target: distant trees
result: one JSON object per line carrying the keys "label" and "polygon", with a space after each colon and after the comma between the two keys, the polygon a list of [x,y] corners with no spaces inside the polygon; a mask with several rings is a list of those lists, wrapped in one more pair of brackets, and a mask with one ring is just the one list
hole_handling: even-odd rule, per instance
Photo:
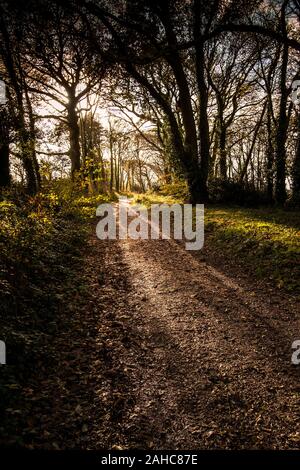
{"label": "distant trees", "polygon": [[[254,67],[257,60],[257,49],[249,37],[242,35],[240,39],[229,36],[222,37],[222,43],[216,40],[212,42],[208,55],[208,65],[207,69],[208,81],[216,102],[215,125],[213,140],[216,148],[219,159],[216,163],[214,160],[215,170],[213,175],[218,176],[225,181],[228,177],[229,164],[228,157],[228,133],[233,122],[239,113],[249,107],[250,104],[246,98],[251,90],[254,79],[253,72]],[[242,181],[247,171],[247,160],[238,178]]]}
{"label": "distant trees", "polygon": [[109,178],[110,188],[119,191],[138,191],[143,192],[147,189],[151,189],[152,183],[151,176],[160,174],[159,167],[156,166],[152,153],[153,149],[150,140],[152,136],[139,131],[135,126],[131,126],[121,117],[110,115],[108,121],[108,127],[104,133],[104,146],[108,149],[109,157]]}
{"label": "distant trees", "polygon": [[[256,122],[250,124],[251,142],[246,153],[246,157],[237,177],[239,181],[244,182],[256,148],[261,144],[260,132],[267,118],[269,131],[268,148],[264,150],[268,161],[263,164],[267,171],[260,173],[267,183],[268,198],[282,204],[286,199],[286,147],[288,124],[292,109],[288,99],[291,76],[288,72],[289,58],[289,48],[299,50],[293,22],[298,15],[298,2],[293,2],[292,9],[288,1],[266,3],[260,8],[262,2],[205,2],[200,0],[178,3],[166,0],[158,2],[138,1],[121,2],[112,6],[106,0],[83,3],[92,18],[106,28],[114,46],[107,54],[124,68],[129,75],[146,90],[166,116],[171,137],[173,151],[188,182],[192,201],[207,200],[210,170],[216,149],[219,157],[218,166],[221,178],[225,181],[228,177],[227,133],[241,113],[238,107],[251,106],[245,97],[253,85],[254,74],[259,58],[249,44],[259,40],[254,34],[260,34],[261,46],[257,49],[272,47],[277,57],[275,68],[278,72],[277,91],[280,95],[277,106],[276,99],[268,94],[264,98],[260,89],[261,108]],[[218,58],[215,66],[224,69],[224,83],[217,83],[211,76],[209,52],[212,43]],[[213,132],[209,115],[210,95],[215,93],[217,121]],[[176,84],[176,103],[167,92]],[[228,42],[228,56],[221,53],[224,42]],[[243,40],[247,45],[247,39],[249,46],[236,48],[236,44]],[[224,31],[234,32],[232,36],[224,36]],[[165,70],[163,79],[157,70]],[[223,86],[233,88],[227,94]],[[272,124],[275,114],[279,115]],[[281,49],[280,58],[276,52]]]}

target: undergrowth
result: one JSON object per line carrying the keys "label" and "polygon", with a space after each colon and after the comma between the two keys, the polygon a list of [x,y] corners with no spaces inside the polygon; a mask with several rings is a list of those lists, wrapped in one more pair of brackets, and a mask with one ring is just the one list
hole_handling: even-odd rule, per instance
{"label": "undergrowth", "polygon": [[44,368],[51,359],[46,346],[60,327],[61,314],[68,310],[72,315],[72,303],[80,290],[85,288],[81,275],[82,260],[86,249],[87,236],[90,231],[90,220],[95,217],[95,210],[98,204],[111,200],[111,196],[101,195],[89,196],[79,191],[71,183],[59,181],[33,197],[8,193],[2,195],[0,202],[0,326],[0,339],[6,343],[7,366],[0,366],[0,410],[4,415],[0,423],[0,441],[9,444],[5,435],[15,436],[13,444],[18,445],[18,426],[22,420],[18,415],[18,402],[22,399],[23,387],[33,370],[42,364]]}

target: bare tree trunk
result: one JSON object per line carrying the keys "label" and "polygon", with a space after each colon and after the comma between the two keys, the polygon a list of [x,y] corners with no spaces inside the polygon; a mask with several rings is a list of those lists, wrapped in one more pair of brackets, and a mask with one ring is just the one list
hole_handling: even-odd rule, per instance
{"label": "bare tree trunk", "polygon": [[271,114],[270,105],[268,105],[267,124],[267,146],[266,159],[267,157],[266,165],[266,169],[267,191],[267,196],[269,203],[273,202],[274,182],[274,153],[273,136],[273,132]]}
{"label": "bare tree trunk", "polygon": [[120,189],[120,177],[119,179],[120,171],[120,161],[119,146],[119,142],[118,144],[118,150],[116,153],[115,170],[115,187],[116,191],[119,191]]}
{"label": "bare tree trunk", "polygon": [[139,172],[139,180],[141,189],[144,194],[145,192],[145,187],[142,174],[142,168],[141,161],[139,155],[139,148],[137,148],[137,156]]}
{"label": "bare tree trunk", "polygon": [[69,130],[69,139],[70,143],[69,154],[71,162],[71,178],[74,179],[76,174],[76,172],[80,171],[81,166],[80,151],[80,130],[78,122],[78,115],[76,109],[77,102],[74,96],[69,95],[69,101],[67,109],[67,118]]}
{"label": "bare tree trunk", "polygon": [[104,164],[102,150],[101,152],[101,148],[100,147],[97,151],[98,159],[99,157],[100,170],[101,180],[100,182],[99,189],[101,192],[105,192],[107,190],[106,183],[106,177]]}
{"label": "bare tree trunk", "polygon": [[242,184],[245,179],[247,182],[247,171],[249,163],[251,160],[256,142],[257,137],[263,120],[266,109],[267,102],[266,101],[263,107],[261,115],[258,121],[255,126],[252,140],[250,148],[247,154],[246,159],[240,173],[239,179]]}
{"label": "bare tree trunk", "polygon": [[152,185],[151,180],[148,173],[147,168],[146,169],[145,174],[147,182],[148,188],[150,191],[152,187]]}
{"label": "bare tree trunk", "polygon": [[[283,44],[283,50],[281,64],[280,89],[281,93],[279,115],[276,136],[276,151],[275,156],[276,172],[275,195],[275,199],[277,203],[282,204],[286,201],[287,196],[286,187],[286,145],[288,124],[287,109],[288,90],[286,86],[287,72],[289,53],[289,48],[287,44]],[[285,10],[287,3],[285,0],[281,10],[281,27],[285,37],[287,33],[286,28]]]}
{"label": "bare tree trunk", "polygon": [[212,138],[213,146],[210,160],[209,169],[209,179],[211,179],[215,178],[215,166],[217,158],[218,149],[219,145],[219,133],[217,129],[218,125],[218,118],[215,118],[214,123],[213,131],[212,134]]}
{"label": "bare tree trunk", "polygon": [[32,195],[38,191],[38,187],[37,183],[36,174],[33,161],[31,157],[30,147],[31,147],[30,137],[26,136],[27,132],[25,131],[22,136],[22,139],[20,144],[23,164],[26,176],[27,188],[27,192]]}
{"label": "bare tree trunk", "polygon": [[9,147],[8,143],[6,143],[2,142],[1,144],[0,142],[0,188],[9,187],[10,183],[9,159]]}
{"label": "bare tree trunk", "polygon": [[9,158],[9,134],[7,124],[7,118],[5,110],[2,110],[0,116],[0,189],[6,187],[10,186],[10,179]]}
{"label": "bare tree trunk", "polygon": [[194,38],[196,42],[195,50],[196,64],[196,73],[200,104],[199,117],[199,133],[198,131],[200,142],[200,180],[199,182],[201,195],[200,198],[201,202],[206,202],[208,199],[208,192],[207,183],[209,170],[210,154],[210,149],[209,126],[207,109],[208,103],[208,90],[205,77],[205,63],[204,42],[201,37],[203,13],[202,8],[202,2],[194,1],[194,8],[195,21],[194,26]]}
{"label": "bare tree trunk", "polygon": [[223,122],[220,122],[220,135],[219,139],[220,157],[220,162],[219,160],[220,168],[220,175],[222,180],[226,181],[227,177],[227,164],[226,143],[226,127],[225,127]]}
{"label": "bare tree trunk", "polygon": [[109,140],[110,158],[110,191],[112,192],[114,184],[114,168],[113,149],[113,140],[111,123],[109,121]]}
{"label": "bare tree trunk", "polygon": [[32,106],[31,103],[26,82],[24,81],[24,90],[29,120],[29,149],[30,157],[32,161],[34,169],[36,181],[36,187],[35,191],[39,190],[41,186],[41,178],[39,164],[37,159],[36,150],[36,139],[35,124]]}
{"label": "bare tree trunk", "polygon": [[295,158],[293,163],[292,172],[292,200],[294,204],[300,205],[300,111],[298,112],[297,123],[297,132],[298,130],[297,138],[297,142]]}

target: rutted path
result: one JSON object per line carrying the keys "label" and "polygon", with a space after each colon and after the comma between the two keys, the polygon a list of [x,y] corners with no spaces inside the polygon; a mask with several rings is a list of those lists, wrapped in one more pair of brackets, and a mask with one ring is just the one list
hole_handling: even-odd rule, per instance
{"label": "rutted path", "polygon": [[[47,433],[34,447],[50,447],[54,441],[57,447],[108,448],[200,449],[207,448],[300,448],[299,390],[299,368],[291,365],[291,343],[300,333],[299,314],[285,301],[273,303],[267,293],[255,293],[249,284],[213,267],[209,261],[185,251],[184,246],[172,240],[134,241],[130,240],[99,241],[94,234],[91,239],[89,254],[84,271],[90,282],[89,301],[74,314],[81,327],[76,333],[78,340],[72,351],[63,350],[64,338],[75,333],[69,330],[58,336],[56,347],[62,347],[64,362],[56,378],[48,377],[48,394],[53,387],[53,415],[44,414],[41,405],[39,424]],[[57,394],[57,384],[64,389],[64,396]],[[72,371],[78,380],[68,380],[68,374]]]}

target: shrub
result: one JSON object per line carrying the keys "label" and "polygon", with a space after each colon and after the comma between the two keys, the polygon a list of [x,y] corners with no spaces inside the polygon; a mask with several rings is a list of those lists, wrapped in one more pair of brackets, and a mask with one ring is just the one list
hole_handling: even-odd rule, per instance
{"label": "shrub", "polygon": [[257,207],[260,205],[267,204],[268,202],[266,194],[257,190],[257,189],[250,185],[244,185],[237,181],[231,180],[213,179],[209,184],[209,198],[212,203],[216,203],[233,204],[248,207]]}
{"label": "shrub", "polygon": [[170,184],[165,184],[161,186],[160,185],[156,191],[159,195],[165,196],[172,197],[179,200],[186,201],[189,199],[189,193],[188,188],[186,182],[182,181],[180,181]]}

